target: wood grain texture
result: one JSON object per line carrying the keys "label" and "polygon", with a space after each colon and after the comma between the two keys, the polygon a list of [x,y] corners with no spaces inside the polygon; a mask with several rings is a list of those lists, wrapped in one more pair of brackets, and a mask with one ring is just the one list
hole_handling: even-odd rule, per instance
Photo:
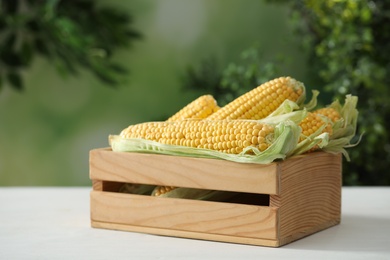
{"label": "wood grain texture", "polygon": [[125,224],[112,223],[96,221],[91,220],[91,226],[95,228],[101,228],[115,230],[126,231],[159,235],[175,237],[186,238],[215,241],[222,242],[234,243],[259,246],[276,247],[281,246],[278,240],[271,239],[253,238],[234,236],[215,234],[210,234],[205,235],[205,233],[179,230],[175,230],[162,228],[144,227],[140,226]]}
{"label": "wood grain texture", "polygon": [[249,205],[180,199],[171,199],[137,195],[105,192],[91,191],[91,220],[101,222],[123,224],[129,224],[134,226],[196,232],[204,233],[203,239],[207,239],[209,234],[216,234],[252,238],[276,239],[276,219],[277,209],[268,207]]}
{"label": "wood grain texture", "polygon": [[223,160],[197,158],[181,157],[165,155],[116,152],[106,149],[97,149],[90,152],[90,179],[94,180],[106,180],[127,183],[136,183],[195,188],[217,190],[271,194],[278,194],[278,165],[273,163],[266,165],[236,163]]}
{"label": "wood grain texture", "polygon": [[317,152],[307,156],[301,156],[287,160],[281,165],[281,170],[280,195],[270,195],[270,206],[279,207],[280,212],[279,225],[279,239],[286,242],[295,240],[336,224],[340,222],[341,208],[341,155],[335,155],[321,152]]}
{"label": "wood grain texture", "polygon": [[[266,165],[243,164],[212,159],[205,159],[147,154],[121,153],[113,152],[108,149],[99,149],[90,151],[90,175],[93,185],[91,196],[91,226],[98,227],[191,238],[276,247],[286,244],[339,223],[341,211],[341,156],[322,152],[317,152]],[[118,189],[122,183],[137,183],[186,187],[264,194],[269,194],[269,206],[244,205],[242,204],[155,197],[118,193]]]}

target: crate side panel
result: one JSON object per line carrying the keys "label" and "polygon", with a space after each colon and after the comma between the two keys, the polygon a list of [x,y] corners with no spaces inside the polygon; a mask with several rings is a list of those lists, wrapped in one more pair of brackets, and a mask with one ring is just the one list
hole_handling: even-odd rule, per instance
{"label": "crate side panel", "polygon": [[274,163],[265,165],[237,163],[224,160],[196,158],[149,154],[131,153],[115,152],[105,149],[98,149],[90,151],[90,179],[105,180],[121,182],[159,185],[183,187],[218,190],[259,193],[268,194],[278,194],[278,164]]}
{"label": "crate side panel", "polygon": [[280,211],[279,227],[280,229],[280,238],[286,241],[291,241],[300,238],[336,224],[340,222],[341,208],[341,155],[337,155],[321,152],[317,152],[307,156],[303,156],[295,159],[287,160],[282,164],[280,196],[271,196],[270,201],[270,206],[278,206]]}
{"label": "crate side panel", "polygon": [[267,207],[248,205],[179,199],[161,198],[147,196],[93,191],[91,193],[91,220],[100,222],[129,225],[141,227],[169,229],[174,233],[175,230],[184,231],[196,232],[208,234],[216,234],[243,237],[269,239],[276,239],[276,217],[278,209]]}

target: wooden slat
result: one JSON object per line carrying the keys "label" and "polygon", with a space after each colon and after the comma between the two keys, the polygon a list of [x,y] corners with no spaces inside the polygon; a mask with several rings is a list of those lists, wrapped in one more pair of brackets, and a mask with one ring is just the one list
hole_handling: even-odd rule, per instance
{"label": "wooden slat", "polygon": [[163,155],[134,153],[114,152],[108,149],[97,149],[90,152],[90,178],[97,180],[106,180],[120,182],[173,186],[217,190],[269,194],[278,194],[279,170],[278,162],[266,165],[236,163],[224,160],[196,158],[183,157]]}
{"label": "wooden slat", "polygon": [[[320,152],[294,157],[284,161],[265,165],[243,164],[211,159],[203,159],[147,154],[125,153],[115,153],[107,149],[98,149],[90,152],[90,174],[94,189],[91,193],[91,226],[106,228],[173,236],[277,247],[337,224],[340,222],[341,200],[341,156]],[[269,194],[269,207],[217,202],[154,197],[119,193],[115,192],[122,183],[137,183],[221,190],[230,191]]]}
{"label": "wooden slat", "polygon": [[133,232],[144,233],[159,235],[175,237],[188,238],[214,241],[252,245],[274,247],[280,246],[279,240],[272,239],[252,238],[233,236],[224,235],[216,234],[207,234],[207,236],[203,233],[190,231],[174,230],[163,228],[142,227],[133,225],[123,224],[110,223],[97,221],[91,221],[91,226],[95,228],[101,228],[113,230],[129,231]]}
{"label": "wooden slat", "polygon": [[281,172],[280,195],[274,195],[270,196],[270,206],[279,207],[280,213],[279,224],[280,238],[284,243],[298,239],[336,224],[340,222],[341,208],[341,155],[335,155],[321,152],[317,152],[306,156],[301,156],[290,160],[286,160],[281,166]]}
{"label": "wooden slat", "polygon": [[145,233],[148,228],[159,228],[172,230],[171,234],[175,234],[175,230],[180,231],[197,232],[204,239],[210,239],[209,234],[213,234],[233,236],[249,238],[276,239],[277,235],[276,229],[277,209],[269,207],[205,201],[201,201],[180,199],[169,199],[138,195],[93,191],[91,193],[91,220],[97,222],[138,226],[140,232],[145,226]]}

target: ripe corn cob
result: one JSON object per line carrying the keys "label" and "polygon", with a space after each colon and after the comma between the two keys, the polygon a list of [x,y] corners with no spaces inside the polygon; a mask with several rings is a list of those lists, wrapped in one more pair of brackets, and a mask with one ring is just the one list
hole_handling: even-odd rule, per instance
{"label": "ripe corn cob", "polygon": [[[258,146],[260,150],[264,150],[270,145],[265,142],[265,138],[267,134],[266,129],[271,130],[271,127],[268,127],[260,133],[260,138],[252,134],[254,133],[261,132],[256,130],[240,130],[239,128],[228,130],[223,131],[222,129],[212,132],[196,132],[197,128],[193,128],[192,129],[192,133],[189,134],[189,137],[195,137],[191,143],[187,142],[182,139],[178,142],[179,146],[181,143],[187,146],[202,148],[207,148],[229,153],[237,153],[241,152],[245,145],[249,146],[249,141],[253,144],[257,144],[262,143]],[[168,193],[176,189],[176,187],[170,186],[157,186],[152,193],[153,196],[164,196]],[[212,194],[208,191],[203,191],[199,193],[185,193],[189,195],[203,196]],[[177,144],[177,142],[170,141],[161,141],[164,143]],[[210,143],[206,145],[207,140],[212,141],[210,142],[216,141],[217,143],[212,144]],[[174,136],[185,136],[178,133]],[[235,144],[236,140],[241,139],[245,141],[239,141]],[[175,196],[177,193],[171,193],[171,196]]]}
{"label": "ripe corn cob", "polygon": [[264,118],[271,114],[274,111],[287,99],[296,102],[299,100],[299,102],[303,101],[305,93],[304,84],[290,77],[282,77],[269,81],[246,93],[234,100],[207,118],[211,120],[234,119],[251,119],[256,120]]}
{"label": "ripe corn cob", "polygon": [[237,193],[221,191],[213,190],[200,189],[188,188],[176,187],[178,188],[168,186],[166,187],[156,187],[154,191],[152,192],[151,196],[170,198],[174,198],[204,200],[218,201],[222,201],[226,202],[237,196]]}
{"label": "ripe corn cob", "polygon": [[308,112],[307,116],[304,118],[300,124],[302,131],[303,136],[301,137],[300,141],[303,141],[306,137],[311,135],[316,132],[320,128],[326,125],[321,133],[329,133],[330,137],[333,133],[333,128],[332,130],[333,123],[337,122],[341,117],[340,113],[336,109],[329,107],[318,109],[312,112]]}
{"label": "ripe corn cob", "polygon": [[216,101],[213,97],[212,95],[203,95],[193,101],[179,111],[168,119],[166,120],[169,122],[175,121],[192,118],[195,119],[202,119],[207,117],[218,110],[219,108]]}
{"label": "ripe corn cob", "polygon": [[238,154],[242,152],[245,147],[252,146],[261,151],[266,150],[270,145],[274,128],[272,125],[264,124],[254,121],[240,120],[220,120],[216,121],[206,120],[183,120],[185,121],[165,122],[148,122],[130,126],[122,131],[120,136],[124,138],[138,138],[155,141],[163,144],[176,145],[214,150],[226,153],[234,154]]}
{"label": "ripe corn cob", "polygon": [[[212,95],[204,95],[199,97],[184,107],[171,117],[167,119],[168,122],[181,120],[185,119],[196,118],[203,119],[207,117],[219,109],[216,101]],[[154,187],[147,185],[139,185],[127,183],[121,187],[121,192],[128,193],[141,194],[145,194],[149,193],[149,194],[153,191]],[[161,190],[168,189],[164,187],[160,187]]]}
{"label": "ripe corn cob", "polygon": [[[281,105],[285,99],[289,99],[293,101],[297,101],[299,97],[304,93],[303,85],[292,78],[286,77],[288,78],[281,78],[270,81],[243,95],[221,109],[213,109],[214,113],[207,118],[211,120],[232,119],[260,119],[269,115]],[[173,187],[159,186],[152,192],[157,196],[163,195],[177,188]],[[224,152],[233,153],[239,153],[243,148],[231,148],[231,144],[227,142]],[[170,118],[168,121],[173,121],[181,118],[176,116]],[[268,147],[263,143],[261,146],[260,150],[264,150]],[[208,102],[209,106],[215,103],[210,100]],[[208,146],[201,148],[209,148],[214,149],[214,144],[212,148]],[[205,143],[204,140],[199,142]],[[224,143],[221,143],[223,148]]]}
{"label": "ripe corn cob", "polygon": [[153,190],[152,195],[153,196],[161,196],[168,193],[173,190],[177,188],[173,186],[158,186]]}
{"label": "ripe corn cob", "polygon": [[303,135],[300,139],[301,142],[309,136],[316,132],[322,127],[325,125],[325,127],[322,131],[322,133],[326,132],[330,134],[331,136],[332,132],[332,126],[330,122],[326,122],[323,117],[319,114],[311,112],[308,112],[306,117],[304,118],[300,124],[300,126],[302,130],[302,135]]}
{"label": "ripe corn cob", "polygon": [[[312,112],[308,112],[306,117],[303,119],[299,125],[302,130],[302,134],[300,138],[299,143],[304,142],[308,138],[314,134],[317,136],[323,133],[328,133],[331,137],[333,133],[333,123],[340,119],[340,116],[338,112],[332,108],[323,108]],[[314,146],[307,150],[306,153],[309,153],[317,150],[320,148],[318,145],[314,145]]]}
{"label": "ripe corn cob", "polygon": [[122,185],[122,186],[119,190],[119,192],[124,193],[136,194],[141,195],[150,195],[153,190],[156,187],[153,185],[139,184],[127,183],[126,183]]}
{"label": "ripe corn cob", "polygon": [[332,122],[336,122],[336,121],[340,120],[341,116],[339,112],[335,109],[330,107],[326,107],[324,108],[318,109],[312,112],[314,113],[323,115],[332,120]]}

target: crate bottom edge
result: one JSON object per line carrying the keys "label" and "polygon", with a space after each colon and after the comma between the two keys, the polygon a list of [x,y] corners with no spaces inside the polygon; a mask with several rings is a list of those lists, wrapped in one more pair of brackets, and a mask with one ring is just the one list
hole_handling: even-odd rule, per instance
{"label": "crate bottom edge", "polygon": [[175,230],[163,228],[149,227],[140,226],[125,224],[104,222],[102,221],[91,220],[91,227],[95,228],[142,233],[173,237],[193,239],[240,244],[271,247],[280,247],[314,234],[321,231],[340,224],[340,219],[335,219],[324,223],[305,232],[298,233],[290,236],[277,239],[254,238],[250,237],[244,237],[198,232],[179,230]]}
{"label": "crate bottom edge", "polygon": [[125,224],[113,223],[91,220],[91,227],[96,228],[115,230],[149,234],[174,237],[194,239],[205,240],[230,243],[252,245],[258,246],[275,247],[279,247],[288,243],[281,244],[279,240],[265,239],[234,236],[223,235],[219,234],[214,234],[199,232],[188,231],[159,228],[139,226]]}

